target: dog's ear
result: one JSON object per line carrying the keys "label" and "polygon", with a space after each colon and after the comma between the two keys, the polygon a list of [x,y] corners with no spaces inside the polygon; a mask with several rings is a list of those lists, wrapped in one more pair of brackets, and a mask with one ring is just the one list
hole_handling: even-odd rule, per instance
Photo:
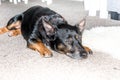
{"label": "dog's ear", "polygon": [[52,25],[47,21],[43,19],[42,20],[43,26],[45,30],[47,35],[53,35],[51,34],[55,33],[55,29],[54,29],[53,25]]}
{"label": "dog's ear", "polygon": [[78,25],[77,27],[78,27],[81,32],[83,32],[85,28],[86,20],[87,19],[82,19]]}

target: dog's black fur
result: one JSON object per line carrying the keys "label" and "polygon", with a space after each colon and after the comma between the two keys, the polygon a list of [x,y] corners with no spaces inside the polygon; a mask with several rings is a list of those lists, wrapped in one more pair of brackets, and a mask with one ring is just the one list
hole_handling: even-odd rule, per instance
{"label": "dog's black fur", "polygon": [[[86,20],[82,20],[78,26],[73,26],[68,24],[67,22],[62,16],[48,8],[43,7],[39,6],[35,6],[30,8],[21,14],[18,15],[10,19],[10,22],[9,20],[8,25],[12,23],[12,22],[19,21],[17,20],[21,21],[21,31],[24,38],[27,42],[27,45],[30,49],[32,44],[32,49],[33,49],[37,50],[45,56],[52,56],[51,51],[48,50],[47,53],[45,50],[47,49],[43,49],[44,47],[45,46],[41,46],[41,42],[45,44],[44,45],[50,46],[50,48],[58,52],[63,53],[69,56],[69,57],[76,58],[86,58],[88,54],[88,52],[87,52],[82,44],[82,39],[81,41],[82,35],[82,33],[84,29],[85,21]],[[41,51],[42,49],[45,51]],[[40,44],[40,45],[36,45],[39,44]],[[34,45],[35,43],[35,47]],[[40,51],[39,50],[40,48]]]}
{"label": "dog's black fur", "polygon": [[10,19],[7,24],[6,27],[8,30],[16,30],[18,28],[16,26],[10,27],[8,26],[11,25],[13,23],[17,22],[18,21],[22,22],[23,16],[23,14],[19,14],[15,16]]}

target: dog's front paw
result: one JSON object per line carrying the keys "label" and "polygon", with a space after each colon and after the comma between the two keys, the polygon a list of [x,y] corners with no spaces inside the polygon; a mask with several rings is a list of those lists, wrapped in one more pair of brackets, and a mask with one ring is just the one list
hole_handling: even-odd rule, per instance
{"label": "dog's front paw", "polygon": [[48,49],[46,48],[45,48],[41,51],[40,52],[40,53],[43,57],[48,58],[53,56],[52,52]]}
{"label": "dog's front paw", "polygon": [[89,48],[85,46],[84,47],[84,48],[88,54],[93,54],[93,51]]}
{"label": "dog's front paw", "polygon": [[27,47],[31,49],[39,52],[42,57],[47,57],[45,58],[52,57],[53,56],[51,51],[45,46],[44,45],[42,42],[38,42],[34,43],[32,40],[31,43],[27,44]]}

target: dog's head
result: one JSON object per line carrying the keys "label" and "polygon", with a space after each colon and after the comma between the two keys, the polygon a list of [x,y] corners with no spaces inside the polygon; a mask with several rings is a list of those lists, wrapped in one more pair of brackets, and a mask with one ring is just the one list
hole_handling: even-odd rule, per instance
{"label": "dog's head", "polygon": [[42,21],[45,31],[47,39],[49,39],[48,42],[49,40],[49,44],[52,49],[57,51],[58,52],[63,53],[72,58],[78,59],[82,58],[86,58],[87,57],[87,53],[82,44],[82,33],[84,29],[85,23],[86,22],[84,18],[79,24],[80,25],[72,26],[66,23],[65,24],[61,24],[57,26],[56,25],[52,25],[48,22],[44,20]]}

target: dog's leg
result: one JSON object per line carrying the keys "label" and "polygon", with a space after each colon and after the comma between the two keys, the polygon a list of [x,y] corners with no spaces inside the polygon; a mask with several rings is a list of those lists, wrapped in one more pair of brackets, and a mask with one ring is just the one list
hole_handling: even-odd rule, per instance
{"label": "dog's leg", "polygon": [[[0,34],[2,34],[10,31],[10,32],[14,33],[15,35],[16,36],[21,33],[20,31],[22,19],[23,19],[23,14],[18,14],[20,15],[17,15],[13,17],[8,21],[7,26],[6,26],[2,28],[0,28]],[[12,32],[12,31],[13,31],[14,32]],[[13,36],[14,36],[14,35],[13,34]]]}
{"label": "dog's leg", "polygon": [[85,49],[87,53],[92,54],[93,54],[92,50],[88,47],[84,46],[84,50]]}
{"label": "dog's leg", "polygon": [[36,41],[38,42],[32,42],[28,43],[28,48],[32,49],[39,52],[41,56],[46,57],[51,57],[52,56],[52,52],[40,41]]}
{"label": "dog's leg", "polygon": [[14,22],[8,25],[7,28],[10,30],[16,29],[20,29],[21,27],[21,21],[17,21],[15,22]]}
{"label": "dog's leg", "polygon": [[3,33],[9,32],[9,36],[11,37],[12,36],[16,36],[21,34],[21,28],[20,30],[21,26],[21,22],[20,21],[16,21],[18,22],[15,22],[5,27],[1,28],[0,29],[0,34],[5,34]]}
{"label": "dog's leg", "polygon": [[1,29],[0,27],[0,34],[3,34],[9,31],[6,27],[2,27]]}
{"label": "dog's leg", "polygon": [[20,30],[21,26],[21,21],[17,21],[13,23],[10,25],[6,27],[9,29],[10,29],[9,32],[9,34],[8,34],[10,37],[20,35],[21,33],[21,28]]}
{"label": "dog's leg", "polygon": [[18,30],[11,30],[8,35],[8,36],[13,37],[11,36],[16,36],[21,34],[21,29],[16,29]]}

